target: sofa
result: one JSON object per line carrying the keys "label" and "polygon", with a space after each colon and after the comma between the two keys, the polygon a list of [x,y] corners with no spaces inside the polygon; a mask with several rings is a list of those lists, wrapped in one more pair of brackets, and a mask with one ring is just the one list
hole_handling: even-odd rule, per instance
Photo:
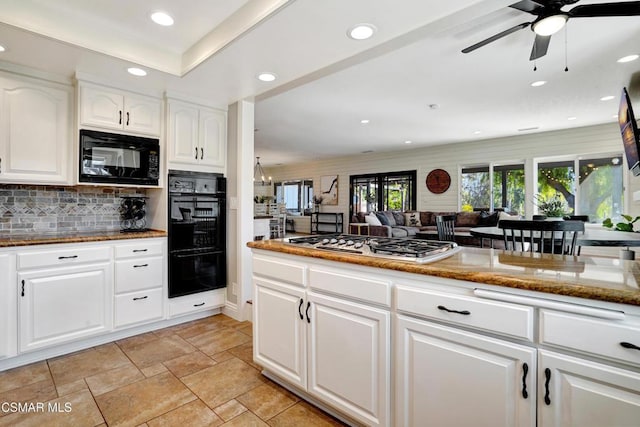
{"label": "sofa", "polygon": [[[496,226],[500,215],[506,215],[498,211],[492,212],[485,211],[467,212],[448,212],[414,211],[407,212],[393,211],[380,211],[368,213],[358,213],[352,217],[349,232],[353,234],[367,234],[372,236],[393,237],[414,237],[419,231],[423,238],[437,240],[436,217],[440,215],[455,215],[455,240],[457,244],[468,246],[480,246],[480,239],[474,237],[469,234],[470,228],[485,226]],[[367,227],[358,226],[367,222]]]}

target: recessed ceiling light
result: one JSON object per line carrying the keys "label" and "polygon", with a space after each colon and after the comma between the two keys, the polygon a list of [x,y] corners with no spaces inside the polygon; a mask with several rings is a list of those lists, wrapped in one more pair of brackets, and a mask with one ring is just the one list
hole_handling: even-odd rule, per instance
{"label": "recessed ceiling light", "polygon": [[129,72],[129,73],[135,76],[146,76],[147,74],[148,73],[144,70],[140,68],[135,67],[131,67],[126,70]]}
{"label": "recessed ceiling light", "polygon": [[572,121],[577,119],[577,117],[571,116],[572,117],[568,117],[567,120]]}
{"label": "recessed ceiling light", "polygon": [[617,60],[618,63],[625,63],[633,61],[637,59],[638,59],[639,55],[635,54],[631,55],[625,56]]}
{"label": "recessed ceiling light", "polygon": [[169,15],[167,13],[158,11],[151,14],[151,19],[156,23],[163,26],[170,26],[174,24],[174,22],[173,18]]}
{"label": "recessed ceiling light", "polygon": [[359,122],[361,122],[361,124],[366,124],[370,123],[370,120],[368,119],[363,119]]}
{"label": "recessed ceiling light", "polygon": [[5,50],[4,46],[0,45],[0,52],[4,52]]}
{"label": "recessed ceiling light", "polygon": [[605,96],[599,99],[602,101],[607,101],[612,100],[616,97],[610,95],[609,96]]}
{"label": "recessed ceiling light", "polygon": [[413,142],[411,140],[407,140],[403,142],[406,144],[410,144]]}
{"label": "recessed ceiling light", "polygon": [[475,135],[478,135],[482,133],[482,131],[478,130],[477,130],[473,132]]}
{"label": "recessed ceiling light", "polygon": [[274,73],[268,72],[264,72],[259,74],[258,74],[257,78],[262,81],[265,82],[270,82],[275,80],[276,79],[276,75]]}
{"label": "recessed ceiling light", "polygon": [[535,81],[531,83],[532,88],[533,87],[537,87],[545,85],[548,82],[544,81],[540,80],[541,81]]}
{"label": "recessed ceiling light", "polygon": [[362,23],[356,25],[352,27],[348,30],[347,35],[351,38],[355,40],[365,40],[373,36],[377,28],[374,25],[366,23]]}

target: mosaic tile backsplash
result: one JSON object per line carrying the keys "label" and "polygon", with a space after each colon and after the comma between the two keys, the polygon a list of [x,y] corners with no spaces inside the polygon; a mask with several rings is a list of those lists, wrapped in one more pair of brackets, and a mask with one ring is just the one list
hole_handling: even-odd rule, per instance
{"label": "mosaic tile backsplash", "polygon": [[0,235],[15,235],[37,233],[72,232],[93,231],[111,231],[120,229],[120,218],[119,209],[121,201],[120,196],[145,195],[143,190],[132,188],[98,187],[64,187],[0,184]]}

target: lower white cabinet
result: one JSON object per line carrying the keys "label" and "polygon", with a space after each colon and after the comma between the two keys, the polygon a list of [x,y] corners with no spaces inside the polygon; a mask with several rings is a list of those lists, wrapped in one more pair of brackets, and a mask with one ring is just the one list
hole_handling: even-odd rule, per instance
{"label": "lower white cabinet", "polygon": [[163,295],[162,288],[156,288],[147,290],[115,295],[115,321],[114,326],[118,327],[161,319],[163,312]]}
{"label": "lower white cabinet", "polygon": [[396,330],[396,426],[536,426],[536,349],[422,320],[397,315]]}
{"label": "lower white cabinet", "polygon": [[211,309],[223,307],[225,304],[225,296],[226,288],[218,289],[180,297],[170,298],[168,303],[169,307],[169,317],[174,317]]}
{"label": "lower white cabinet", "polygon": [[112,297],[113,293],[112,264],[108,262],[24,272],[18,272],[19,312],[19,351],[27,351],[75,340],[80,338],[107,332],[112,329]]}
{"label": "lower white cabinet", "polygon": [[300,287],[254,276],[254,358],[256,362],[286,381],[363,424],[381,426],[389,425],[390,409],[390,311],[312,292]]}
{"label": "lower white cabinet", "polygon": [[16,301],[17,289],[14,278],[15,270],[15,256],[10,253],[2,253],[0,256],[0,350],[0,359],[15,356],[17,351],[17,334]]}

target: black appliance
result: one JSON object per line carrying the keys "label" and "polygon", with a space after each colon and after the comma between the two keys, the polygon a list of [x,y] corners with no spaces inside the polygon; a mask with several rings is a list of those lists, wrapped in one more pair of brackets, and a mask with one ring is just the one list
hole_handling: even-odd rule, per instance
{"label": "black appliance", "polygon": [[623,88],[618,113],[618,119],[628,165],[634,176],[640,175],[640,159],[639,155],[640,135],[634,115],[630,98],[626,88]]}
{"label": "black appliance", "polygon": [[84,183],[129,184],[136,185],[158,185],[160,157],[159,139],[117,134],[81,129],[79,144],[80,149],[79,162],[79,182]]}
{"label": "black appliance", "polygon": [[169,259],[169,298],[181,296],[226,287],[226,228],[225,211],[226,179],[221,174],[178,171],[169,171],[168,211],[169,223],[168,239]]}

